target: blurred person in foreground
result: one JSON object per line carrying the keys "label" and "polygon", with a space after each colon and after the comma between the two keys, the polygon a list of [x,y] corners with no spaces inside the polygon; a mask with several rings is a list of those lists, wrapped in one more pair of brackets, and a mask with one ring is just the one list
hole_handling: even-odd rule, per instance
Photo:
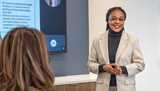
{"label": "blurred person in foreground", "polygon": [[35,29],[23,27],[17,27],[19,28],[14,28],[12,31],[8,32],[6,36],[4,38],[1,45],[0,56],[0,91],[53,91],[54,77],[53,73],[51,72],[49,68],[48,57],[47,48],[45,42],[45,38],[43,33]]}

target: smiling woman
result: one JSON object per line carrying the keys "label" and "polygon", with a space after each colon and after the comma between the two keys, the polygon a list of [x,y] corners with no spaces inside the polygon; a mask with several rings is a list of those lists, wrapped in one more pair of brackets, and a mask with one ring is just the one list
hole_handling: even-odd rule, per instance
{"label": "smiling woman", "polygon": [[107,31],[106,31],[100,35],[93,41],[89,55],[88,66],[90,71],[94,73],[98,74],[98,76],[96,86],[96,91],[136,91],[135,84],[135,75],[144,70],[145,65],[144,62],[141,50],[139,46],[139,40],[133,36],[124,31],[124,25],[126,18],[126,12],[120,7],[113,7],[108,10],[108,11],[106,15],[106,22],[107,26],[106,27]]}
{"label": "smiling woman", "polygon": [[115,32],[120,32],[124,27],[124,23],[126,18],[126,14],[125,11],[120,8],[114,8],[110,9],[106,15],[107,29],[111,28],[109,29],[112,30]]}

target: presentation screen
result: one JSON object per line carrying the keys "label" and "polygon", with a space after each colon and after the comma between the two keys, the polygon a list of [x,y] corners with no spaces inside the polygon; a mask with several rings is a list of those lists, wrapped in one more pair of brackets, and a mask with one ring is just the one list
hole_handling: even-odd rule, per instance
{"label": "presentation screen", "polygon": [[29,27],[38,29],[43,32],[46,36],[46,42],[48,49],[49,53],[57,53],[66,52],[66,10],[66,0],[0,0],[0,34],[2,38],[6,35],[7,32],[16,27]]}

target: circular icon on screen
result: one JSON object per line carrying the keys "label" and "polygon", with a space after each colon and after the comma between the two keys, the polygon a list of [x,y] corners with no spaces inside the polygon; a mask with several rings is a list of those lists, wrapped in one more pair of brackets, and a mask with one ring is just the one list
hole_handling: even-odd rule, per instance
{"label": "circular icon on screen", "polygon": [[48,6],[52,7],[56,7],[60,5],[61,1],[62,0],[45,0]]}
{"label": "circular icon on screen", "polygon": [[51,40],[50,43],[51,48],[52,47],[56,47],[57,45],[57,44],[56,40]]}

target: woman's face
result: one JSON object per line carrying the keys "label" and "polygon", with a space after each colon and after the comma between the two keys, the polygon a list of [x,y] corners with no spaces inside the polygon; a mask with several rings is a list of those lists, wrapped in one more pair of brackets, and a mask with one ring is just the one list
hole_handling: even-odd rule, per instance
{"label": "woman's face", "polygon": [[112,11],[109,17],[108,24],[111,29],[115,32],[119,32],[123,29],[124,25],[125,17],[122,11],[121,11],[117,9],[117,10]]}

